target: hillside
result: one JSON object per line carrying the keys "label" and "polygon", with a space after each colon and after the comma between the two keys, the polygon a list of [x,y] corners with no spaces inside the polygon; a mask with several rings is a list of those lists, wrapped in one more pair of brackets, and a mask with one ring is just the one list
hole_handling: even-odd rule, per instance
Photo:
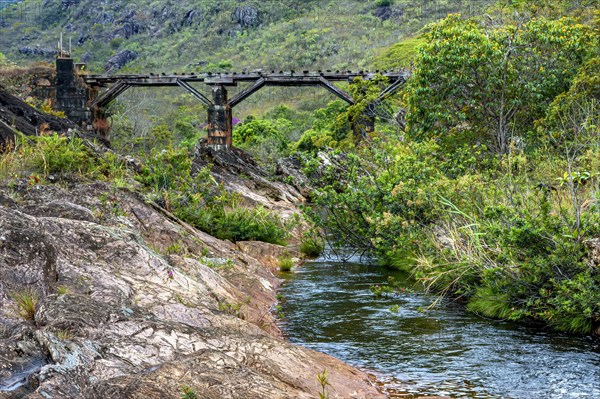
{"label": "hillside", "polygon": [[27,0],[5,8],[0,17],[0,49],[11,59],[21,63],[36,60],[53,60],[60,34],[64,34],[65,49],[71,39],[74,57],[88,62],[94,71],[103,72],[107,69],[118,69],[127,63],[127,71],[185,69],[192,70],[326,68],[339,69],[368,67],[373,65],[373,59],[386,48],[418,30],[426,23],[457,12],[469,15],[481,12],[492,1],[482,0],[466,4],[436,0],[427,2],[377,0],[373,1],[222,1],[167,1],[161,2],[146,0],[131,2],[121,0],[108,2],[85,0]]}

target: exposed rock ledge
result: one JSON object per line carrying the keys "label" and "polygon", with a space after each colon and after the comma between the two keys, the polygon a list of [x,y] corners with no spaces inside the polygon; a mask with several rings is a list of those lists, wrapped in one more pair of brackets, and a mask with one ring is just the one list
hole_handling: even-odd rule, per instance
{"label": "exposed rock ledge", "polygon": [[[325,369],[329,372],[330,398],[378,398],[382,396],[369,384],[366,375],[331,357],[289,344],[282,339],[270,313],[279,281],[269,270],[268,254],[282,249],[259,243],[234,244],[216,239],[170,218],[165,213],[146,204],[134,193],[102,183],[61,183],[57,185],[33,187],[26,184],[0,188],[0,398],[56,399],[81,398],[134,398],[181,399],[183,386],[188,386],[201,398],[315,398],[320,389],[316,375]],[[41,295],[32,321],[17,317],[12,295],[26,289],[34,290]]]}

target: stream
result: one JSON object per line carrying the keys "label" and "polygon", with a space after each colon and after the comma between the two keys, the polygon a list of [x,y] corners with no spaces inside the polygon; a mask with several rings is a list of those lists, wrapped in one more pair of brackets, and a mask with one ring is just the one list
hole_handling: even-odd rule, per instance
{"label": "stream", "polygon": [[[403,274],[357,261],[344,263],[337,259],[320,259],[305,264],[293,273],[281,274],[286,281],[280,291],[284,298],[281,303],[282,328],[291,342],[329,354],[377,376],[379,385],[393,398],[412,398],[437,395],[455,398],[534,399],[600,398],[600,339],[571,336],[507,322],[483,319],[467,312],[459,305],[445,300],[431,310],[426,309],[436,298],[414,288],[414,283]],[[386,283],[388,276],[392,276],[406,287],[406,292],[394,296],[376,299],[369,289],[370,285]]]}

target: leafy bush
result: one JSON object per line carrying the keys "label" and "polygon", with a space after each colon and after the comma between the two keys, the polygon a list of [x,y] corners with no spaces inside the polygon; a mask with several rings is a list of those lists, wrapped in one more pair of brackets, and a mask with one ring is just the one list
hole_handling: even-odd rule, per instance
{"label": "leafy bush", "polygon": [[142,169],[137,178],[151,189],[153,195],[158,203],[172,212],[181,219],[218,238],[235,241],[256,240],[280,244],[284,242],[287,236],[286,227],[277,215],[261,207],[251,208],[242,206],[238,197],[229,193],[212,178],[209,169],[204,168],[193,176],[191,171],[192,163],[188,150],[172,148],[160,151],[155,150]]}
{"label": "leafy bush", "polygon": [[322,254],[325,246],[323,241],[317,233],[313,231],[308,231],[303,234],[299,249],[301,253],[308,257],[312,258],[316,258]]}
{"label": "leafy bush", "polygon": [[73,137],[62,136],[54,133],[33,137],[18,135],[11,151],[6,151],[0,155],[0,174],[1,178],[24,176],[38,176],[38,178],[44,178],[50,175],[79,174],[91,178],[122,178],[124,173],[124,166],[110,151],[102,156],[94,154],[87,148],[83,140],[75,136]]}
{"label": "leafy bush", "polygon": [[226,204],[218,203],[203,207],[197,201],[187,204],[175,204],[173,211],[177,216],[198,228],[220,239],[235,241],[245,241],[254,240],[277,244],[284,244],[287,235],[284,224],[276,214],[268,211],[261,207],[255,208],[247,208],[234,205],[230,207]]}
{"label": "leafy bush", "polygon": [[592,42],[590,31],[584,26],[570,19],[550,20],[544,18],[532,19],[523,24],[505,24],[500,27],[487,28],[474,20],[462,20],[459,15],[451,15],[439,23],[433,24],[425,35],[427,42],[419,48],[413,75],[408,83],[406,94],[408,109],[407,120],[411,137],[437,137],[451,149],[455,143],[473,143],[485,138],[485,145],[499,153],[508,153],[515,130],[520,130],[523,134],[532,128],[535,120],[543,117],[545,110],[555,96],[566,90],[572,78],[591,50],[586,44]]}

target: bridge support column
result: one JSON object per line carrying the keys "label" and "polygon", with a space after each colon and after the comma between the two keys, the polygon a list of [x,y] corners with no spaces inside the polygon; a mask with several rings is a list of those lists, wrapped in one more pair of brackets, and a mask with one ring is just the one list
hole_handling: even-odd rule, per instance
{"label": "bridge support column", "polygon": [[351,122],[354,135],[354,139],[356,143],[357,143],[367,138],[367,136],[375,130],[375,117],[367,113],[363,113],[352,121]]}
{"label": "bridge support column", "polygon": [[89,123],[91,116],[90,110],[86,106],[88,95],[86,85],[78,78],[76,66],[72,58],[56,58],[56,100],[58,108],[64,112],[68,118],[80,125]]}
{"label": "bridge support column", "polygon": [[226,150],[232,146],[232,109],[227,100],[227,92],[224,85],[214,84],[212,87],[212,95],[213,105],[209,106],[208,111],[208,145],[214,149],[219,150]]}

